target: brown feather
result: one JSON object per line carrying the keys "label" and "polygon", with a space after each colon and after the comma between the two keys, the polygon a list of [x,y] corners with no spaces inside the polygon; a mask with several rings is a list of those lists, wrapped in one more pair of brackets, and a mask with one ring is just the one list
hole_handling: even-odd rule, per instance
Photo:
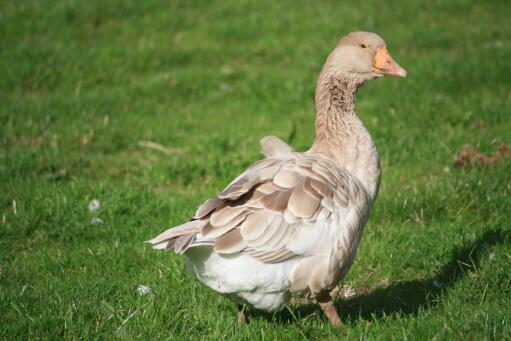
{"label": "brown feather", "polygon": [[305,192],[303,188],[303,182],[301,185],[294,188],[288,203],[288,209],[294,214],[298,217],[304,218],[308,218],[313,216],[317,209],[321,201],[316,199],[310,195]]}
{"label": "brown feather", "polygon": [[244,242],[242,236],[241,238],[240,229],[236,228],[216,239],[214,245],[214,250],[219,253],[230,254],[240,252],[248,246]]}
{"label": "brown feather", "polygon": [[225,225],[226,224],[245,210],[243,206],[237,206],[233,207],[229,206],[227,206],[220,209],[218,209],[211,215],[210,220],[211,225],[216,227]]}
{"label": "brown feather", "polygon": [[337,191],[335,192],[334,193],[333,200],[335,205],[342,207],[347,207],[349,200],[349,198],[338,191]]}
{"label": "brown feather", "polygon": [[174,239],[169,240],[165,248],[166,250],[174,248],[174,246],[176,242],[176,239],[178,238],[174,238]]}
{"label": "brown feather", "polygon": [[273,264],[285,261],[293,258],[297,255],[287,249],[283,249],[280,253],[271,258],[267,260],[267,262]]}
{"label": "brown feather", "polygon": [[204,233],[202,233],[204,237],[210,238],[212,239],[217,238],[223,235],[228,232],[242,223],[249,213],[250,212],[244,211],[239,214],[227,222],[223,225],[217,226],[213,226],[210,224],[206,225],[213,227],[207,230],[203,229]]}
{"label": "brown feather", "polygon": [[270,194],[274,192],[278,189],[272,182],[268,182],[263,184],[257,188],[257,192],[261,192],[263,194]]}
{"label": "brown feather", "polygon": [[212,211],[218,207],[222,205],[225,205],[223,200],[222,200],[217,197],[213,197],[208,200],[200,206],[199,207],[196,212],[194,216],[194,219],[200,219],[204,217],[210,213]]}
{"label": "brown feather", "polygon": [[247,248],[242,252],[249,254],[255,258],[265,263],[273,264],[287,260],[292,258],[297,255],[290,251],[285,248],[281,248],[276,250],[268,251],[261,251],[257,249],[253,248]]}
{"label": "brown feather", "polygon": [[276,164],[266,167],[263,168],[257,171],[257,175],[259,179],[260,180],[266,180],[271,178],[279,171],[282,166],[281,164]]}
{"label": "brown feather", "polygon": [[281,160],[269,158],[271,159],[266,158],[258,161],[253,164],[249,169],[252,170],[256,171],[260,169],[273,166],[277,164],[280,164],[280,161]]}
{"label": "brown feather", "polygon": [[313,187],[312,186],[311,182],[315,180],[313,180],[309,178],[307,178],[304,183],[304,189],[306,192],[317,200],[321,201],[323,196]]}
{"label": "brown feather", "polygon": [[255,240],[261,237],[264,233],[268,225],[272,220],[273,216],[273,212],[263,210],[259,212],[250,214],[247,217],[240,227],[243,238],[248,241]]}
{"label": "brown feather", "polygon": [[269,195],[264,196],[260,200],[264,207],[270,210],[278,212],[283,212],[287,208],[290,195],[292,191],[290,190],[278,190]]}
{"label": "brown feather", "polygon": [[324,220],[330,217],[331,213],[331,211],[324,207],[322,207],[318,212],[316,219],[317,221]]}
{"label": "brown feather", "polygon": [[294,227],[295,226],[291,226],[282,218],[284,217],[280,217],[280,220],[276,221],[275,218],[272,222],[276,227],[272,235],[265,243],[264,248],[269,249],[275,249],[279,248],[284,245],[280,245],[282,240],[288,229],[293,229]]}
{"label": "brown feather", "polygon": [[283,170],[281,170],[275,175],[273,179],[273,183],[280,187],[285,188],[292,188],[298,184],[301,178],[301,176],[297,173],[293,171]]}
{"label": "brown feather", "polygon": [[321,196],[326,197],[331,195],[332,191],[330,187],[325,183],[321,181],[319,181],[312,179],[310,182],[311,187],[318,192]]}
{"label": "brown feather", "polygon": [[208,220],[207,223],[201,228],[200,233],[204,236],[205,236],[210,233],[213,229],[214,228],[210,223]]}
{"label": "brown feather", "polygon": [[248,178],[248,176],[243,176],[225,189],[223,192],[218,195],[218,198],[223,199],[228,199],[232,200],[237,198],[243,194],[247,192],[254,186],[255,182],[254,180]]}
{"label": "brown feather", "polygon": [[272,247],[276,248],[279,248],[285,246],[293,236],[297,229],[298,224],[289,224],[286,220],[282,220],[281,226],[279,227],[279,231],[283,231],[282,236],[279,238],[276,237],[275,245]]}
{"label": "brown feather", "polygon": [[266,226],[263,233],[256,239],[251,240],[247,243],[251,246],[263,249],[267,249],[271,248],[269,244],[267,244],[277,232],[281,225],[283,219],[281,215],[275,213],[271,218],[271,219]]}
{"label": "brown feather", "polygon": [[195,233],[191,234],[183,235],[175,239],[174,248],[175,252],[181,254],[185,252],[194,239],[195,235]]}
{"label": "brown feather", "polygon": [[191,220],[181,225],[171,228],[165,231],[150,241],[154,245],[158,244],[165,241],[178,237],[182,235],[193,233],[198,233],[207,222],[206,220]]}

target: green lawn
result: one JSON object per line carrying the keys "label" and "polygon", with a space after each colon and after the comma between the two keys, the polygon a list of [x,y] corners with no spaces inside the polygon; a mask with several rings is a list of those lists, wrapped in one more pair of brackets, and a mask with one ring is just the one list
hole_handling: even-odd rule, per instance
{"label": "green lawn", "polygon": [[[511,159],[504,158],[485,166],[474,164],[461,169],[454,167],[455,156],[467,143],[489,156],[504,143],[511,143],[511,3],[507,1],[278,1],[80,1],[18,0],[0,2],[0,338],[7,340],[36,339],[251,339],[359,339],[509,339],[511,334]],[[201,202],[213,195],[260,156],[258,139],[272,133],[291,143],[298,150],[307,150],[313,138],[315,81],[324,60],[341,36],[352,30],[374,30],[385,39],[395,60],[408,70],[409,78],[372,81],[358,92],[357,110],[372,134],[382,158],[383,175],[380,195],[362,240],[356,262],[343,284],[355,288],[356,296],[337,300],[337,307],[349,330],[345,333],[333,329],[317,307],[303,304],[273,315],[249,311],[249,325],[236,326],[234,304],[205,287],[183,269],[183,257],[155,251],[142,242],[187,219]],[[170,148],[167,153],[139,144],[147,140]],[[96,197],[101,207],[92,214],[87,206]],[[153,289],[145,296],[136,292],[140,283]]]}

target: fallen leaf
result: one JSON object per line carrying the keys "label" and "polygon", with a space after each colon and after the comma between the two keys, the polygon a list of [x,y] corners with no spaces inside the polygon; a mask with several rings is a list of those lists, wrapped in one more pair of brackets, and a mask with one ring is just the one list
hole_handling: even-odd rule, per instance
{"label": "fallen leaf", "polygon": [[474,147],[468,144],[465,144],[460,152],[455,156],[454,165],[458,168],[465,168],[469,166],[474,164],[483,165],[483,166],[493,164],[498,161],[502,159],[509,158],[511,152],[509,144],[503,144],[495,151],[493,155],[487,155],[479,151]]}

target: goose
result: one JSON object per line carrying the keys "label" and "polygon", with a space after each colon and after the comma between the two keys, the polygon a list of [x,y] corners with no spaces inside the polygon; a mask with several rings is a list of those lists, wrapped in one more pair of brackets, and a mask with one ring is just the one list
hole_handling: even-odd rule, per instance
{"label": "goose", "polygon": [[379,155],[371,137],[354,110],[356,90],[367,81],[385,76],[406,77],[406,71],[393,60],[382,37],[370,32],[352,32],[341,38],[326,60],[318,79],[315,94],[316,108],[315,139],[309,151],[299,153],[275,136],[267,136],[260,141],[265,158],[253,164],[233,181],[220,193],[200,205],[191,219],[182,225],[168,229],[150,241],[155,249],[172,250],[185,255],[187,268],[205,285],[237,303],[239,323],[245,322],[244,306],[270,312],[285,308],[293,292],[306,292],[315,299],[333,326],[345,329],[330,295],[332,289],[344,278],[354,261],[362,233],[379,190],[381,169]]}

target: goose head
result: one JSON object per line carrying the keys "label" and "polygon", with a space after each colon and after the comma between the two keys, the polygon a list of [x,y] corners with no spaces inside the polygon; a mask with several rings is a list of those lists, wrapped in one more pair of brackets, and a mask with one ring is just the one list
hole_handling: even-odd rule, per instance
{"label": "goose head", "polygon": [[391,56],[387,50],[385,41],[375,33],[367,32],[352,32],[340,39],[336,47],[331,53],[327,59],[325,67],[329,72],[351,78],[363,83],[371,79],[387,76],[406,77],[407,73]]}

